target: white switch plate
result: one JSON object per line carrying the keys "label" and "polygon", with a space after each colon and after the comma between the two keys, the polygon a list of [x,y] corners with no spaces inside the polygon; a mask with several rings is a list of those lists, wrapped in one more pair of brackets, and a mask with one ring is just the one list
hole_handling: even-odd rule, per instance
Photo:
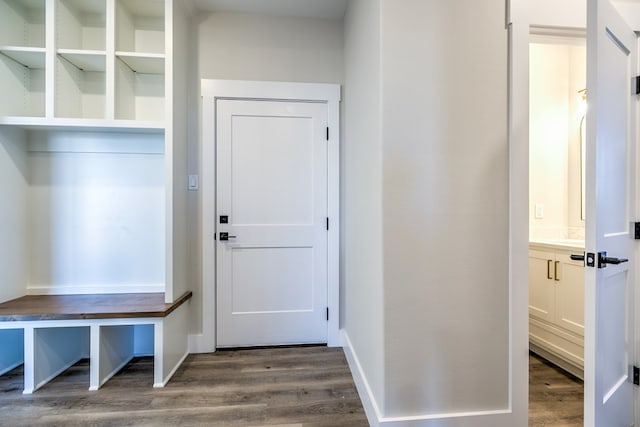
{"label": "white switch plate", "polygon": [[535,204],[535,218],[538,219],[543,219],[544,217],[544,204],[540,203],[536,203],[538,204]]}
{"label": "white switch plate", "polygon": [[188,175],[188,190],[193,191],[197,191],[199,188],[199,179],[198,175]]}

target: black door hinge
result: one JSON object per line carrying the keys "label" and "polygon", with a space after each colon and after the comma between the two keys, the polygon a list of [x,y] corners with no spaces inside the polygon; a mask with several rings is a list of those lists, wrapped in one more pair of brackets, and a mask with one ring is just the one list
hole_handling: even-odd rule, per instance
{"label": "black door hinge", "polygon": [[633,223],[634,229],[634,239],[636,240],[640,240],[640,222],[635,222]]}
{"label": "black door hinge", "polygon": [[640,368],[636,366],[633,366],[633,384],[636,385],[640,385]]}
{"label": "black door hinge", "polygon": [[637,76],[635,79],[636,83],[636,87],[635,92],[636,95],[640,94],[640,76]]}
{"label": "black door hinge", "polygon": [[329,219],[327,216],[326,221],[326,230],[329,230]]}
{"label": "black door hinge", "polygon": [[329,127],[326,127],[326,140],[329,141]]}
{"label": "black door hinge", "polygon": [[329,309],[330,308],[326,307],[326,320],[329,321]]}

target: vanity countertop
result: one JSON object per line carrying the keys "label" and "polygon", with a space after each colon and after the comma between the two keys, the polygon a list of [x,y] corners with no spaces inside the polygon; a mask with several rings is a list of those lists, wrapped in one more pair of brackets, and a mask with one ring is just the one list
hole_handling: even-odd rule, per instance
{"label": "vanity countertop", "polygon": [[558,248],[558,247],[572,250],[576,249],[580,249],[584,250],[585,243],[584,240],[572,239],[532,239],[529,243],[530,245],[551,247]]}

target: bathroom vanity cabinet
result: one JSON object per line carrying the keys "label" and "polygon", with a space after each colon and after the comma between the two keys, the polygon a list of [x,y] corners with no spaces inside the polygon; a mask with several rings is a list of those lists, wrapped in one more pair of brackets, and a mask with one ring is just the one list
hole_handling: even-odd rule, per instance
{"label": "bathroom vanity cabinet", "polygon": [[583,262],[569,259],[572,253],[582,253],[584,249],[578,242],[563,242],[550,241],[530,243],[529,248],[529,340],[531,350],[537,353],[582,379],[584,366],[584,271]]}

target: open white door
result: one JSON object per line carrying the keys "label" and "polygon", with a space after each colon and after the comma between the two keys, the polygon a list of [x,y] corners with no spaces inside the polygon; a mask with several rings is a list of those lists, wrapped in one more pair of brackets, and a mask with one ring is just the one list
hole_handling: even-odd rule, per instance
{"label": "open white door", "polygon": [[632,425],[634,410],[631,368],[633,361],[633,301],[634,287],[633,262],[624,262],[634,257],[634,243],[631,222],[636,220],[635,203],[635,99],[632,83],[637,67],[637,38],[615,10],[608,0],[588,0],[587,75],[587,88],[589,109],[587,116],[586,195],[585,343],[585,426],[619,427]]}

